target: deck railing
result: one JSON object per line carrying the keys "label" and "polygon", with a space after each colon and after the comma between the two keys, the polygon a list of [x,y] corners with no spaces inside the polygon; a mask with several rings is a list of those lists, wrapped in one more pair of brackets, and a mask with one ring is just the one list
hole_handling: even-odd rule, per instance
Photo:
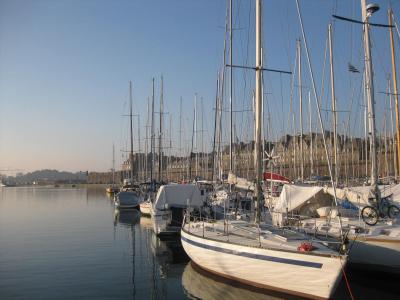
{"label": "deck railing", "polygon": [[271,224],[265,223],[260,224],[254,223],[236,221],[228,219],[217,220],[206,216],[192,215],[186,212],[184,218],[182,225],[188,232],[205,238],[216,238],[229,242],[240,237],[245,237],[248,243],[262,247],[263,236],[269,233],[274,235],[276,237],[284,239],[292,235],[300,235],[311,243],[322,243],[332,248],[336,248],[342,244],[340,240],[327,236],[324,238],[319,234],[316,221],[314,225],[314,232],[310,232],[300,226],[295,227],[286,225],[285,226],[277,227]]}

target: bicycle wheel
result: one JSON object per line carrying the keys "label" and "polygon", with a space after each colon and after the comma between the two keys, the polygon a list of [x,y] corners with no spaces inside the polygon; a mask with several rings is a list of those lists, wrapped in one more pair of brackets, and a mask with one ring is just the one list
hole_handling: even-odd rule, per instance
{"label": "bicycle wheel", "polygon": [[400,211],[400,210],[397,206],[393,205],[390,205],[388,209],[388,214],[389,218],[395,218],[399,215]]}
{"label": "bicycle wheel", "polygon": [[370,206],[366,206],[362,209],[361,214],[362,218],[365,223],[371,226],[375,225],[378,221],[378,212],[374,207]]}

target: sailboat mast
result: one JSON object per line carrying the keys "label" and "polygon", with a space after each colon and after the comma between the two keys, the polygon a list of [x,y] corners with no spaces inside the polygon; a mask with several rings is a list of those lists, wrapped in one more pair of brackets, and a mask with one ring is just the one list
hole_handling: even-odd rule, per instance
{"label": "sailboat mast", "polygon": [[[180,117],[179,134],[179,154],[178,156],[180,161],[182,161],[182,97],[180,97]],[[180,168],[180,176],[179,180],[181,180],[183,179],[182,168]]]}
{"label": "sailboat mast", "polygon": [[129,154],[130,166],[131,184],[133,184],[133,178],[134,180],[133,173],[133,126],[132,101],[132,83],[133,82],[129,81],[129,90],[130,108],[130,115],[129,113],[130,119],[130,156]]}
{"label": "sailboat mast", "polygon": [[[392,27],[393,13],[391,9],[388,10],[389,24],[389,28],[391,47],[392,69],[393,92],[395,99],[396,122],[397,148],[397,158],[396,169],[400,171],[400,134],[399,113],[399,109],[397,83],[397,77],[396,66],[395,55],[394,44]],[[396,163],[396,156],[394,153],[394,159]]]}
{"label": "sailboat mast", "polygon": [[151,162],[150,171],[150,178],[151,182],[153,181],[153,177],[154,161],[154,105],[155,93],[154,78],[152,78],[152,102],[151,121],[151,159],[150,164]]}
{"label": "sailboat mast", "polygon": [[262,98],[261,91],[262,83],[261,85],[262,73],[262,57],[261,52],[262,42],[261,23],[262,5],[261,0],[256,0],[256,72],[255,97],[256,111],[255,134],[255,148],[254,152],[256,177],[255,193],[256,205],[256,222],[260,223],[261,219],[262,195],[261,185],[262,179],[261,142],[261,138]]}
{"label": "sailboat mast", "polygon": [[333,121],[334,149],[334,156],[335,168],[334,177],[335,183],[337,186],[339,174],[338,173],[338,168],[337,151],[338,147],[337,142],[337,112],[336,108],[335,87],[334,73],[333,56],[332,35],[332,24],[329,24],[328,27],[329,44],[330,62],[330,66],[331,88],[331,94]]}
{"label": "sailboat mast", "polygon": [[219,110],[218,102],[219,82],[219,74],[218,72],[217,81],[217,88],[215,102],[215,110],[214,129],[213,141],[212,160],[212,169],[211,180],[214,181],[215,179],[215,169],[216,163],[215,165],[216,159],[216,145],[217,125],[217,121]]}
{"label": "sailboat mast", "polygon": [[149,121],[150,103],[149,97],[147,97],[147,110],[146,125],[145,132],[146,130],[145,143],[145,153],[144,158],[145,156],[144,164],[145,172],[145,181],[149,180],[148,179],[148,141],[149,125]]}
{"label": "sailboat mast", "polygon": [[233,21],[232,23],[233,15],[233,5],[232,0],[230,0],[230,172],[233,172],[233,66],[232,68],[233,62],[233,26],[232,28]]}
{"label": "sailboat mast", "polygon": [[299,91],[299,95],[300,117],[299,115],[300,121],[300,166],[301,170],[300,177],[303,182],[304,179],[304,167],[303,146],[303,113],[302,106],[303,108],[302,101],[302,82],[301,61],[301,47],[300,40],[297,40],[298,61],[298,77]]}
{"label": "sailboat mast", "polygon": [[112,183],[114,187],[115,184],[115,146],[113,143],[113,158],[112,173]]}
{"label": "sailboat mast", "polygon": [[370,43],[369,28],[369,17],[366,10],[366,0],[361,0],[362,19],[364,23],[364,38],[365,60],[365,66],[366,76],[365,80],[367,100],[368,106],[368,119],[370,139],[371,161],[371,184],[372,190],[377,198],[379,193],[377,183],[378,179],[377,164],[376,141],[375,109],[374,100],[374,85],[373,81],[372,60]]}
{"label": "sailboat mast", "polygon": [[389,98],[390,110],[391,124],[391,128],[393,152],[393,165],[395,177],[396,179],[398,176],[398,166],[396,158],[396,149],[395,132],[394,128],[393,111],[393,100],[390,82],[390,80],[388,77],[388,84]]}
{"label": "sailboat mast", "polygon": [[310,178],[314,173],[314,163],[313,158],[314,160],[313,147],[313,142],[312,123],[312,115],[311,96],[311,92],[310,90],[308,94],[309,110],[309,117],[310,141]]}
{"label": "sailboat mast", "polygon": [[195,95],[194,113],[194,133],[193,131],[194,137],[194,146],[196,151],[195,156],[195,176],[197,179],[198,173],[198,153],[197,136],[197,92]]}
{"label": "sailboat mast", "polygon": [[196,111],[194,107],[193,123],[192,128],[192,132],[191,147],[189,159],[189,178],[187,179],[191,180],[192,178],[192,155],[194,150],[193,147],[194,147],[195,131],[196,113]]}
{"label": "sailboat mast", "polygon": [[142,173],[142,160],[141,151],[140,134],[140,116],[139,114],[137,115],[138,119],[138,162],[139,180],[141,180],[143,174]]}
{"label": "sailboat mast", "polygon": [[161,86],[160,105],[160,124],[159,129],[160,127],[159,138],[159,167],[158,165],[159,171],[159,182],[163,181],[162,180],[162,169],[163,171],[162,160],[163,153],[162,146],[162,133],[163,127],[162,129],[163,111],[163,76],[161,76]]}
{"label": "sailboat mast", "polygon": [[204,130],[203,126],[204,120],[204,116],[203,101],[203,97],[200,98],[201,102],[201,152],[201,162],[203,174],[203,179],[206,179],[206,168],[205,164],[204,147]]}

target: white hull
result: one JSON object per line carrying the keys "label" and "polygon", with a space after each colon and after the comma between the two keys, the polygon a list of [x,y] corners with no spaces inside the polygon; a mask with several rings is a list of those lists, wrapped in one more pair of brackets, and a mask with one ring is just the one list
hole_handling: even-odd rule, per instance
{"label": "white hull", "polygon": [[151,216],[153,225],[153,230],[156,234],[157,235],[168,235],[179,234],[180,230],[181,230],[181,226],[171,226],[172,216],[172,214],[170,210],[166,210],[162,211],[158,210],[153,210],[152,208],[151,212]]}
{"label": "white hull", "polygon": [[[382,271],[390,273],[396,273],[400,274],[400,226],[396,224],[389,225],[385,224],[378,224],[374,226],[369,226],[357,220],[353,220],[349,218],[343,218],[344,229],[351,228],[348,237],[350,242],[349,244],[350,250],[348,259],[348,263],[357,265],[358,267],[376,271]],[[315,232],[315,226],[319,229],[316,231],[323,235],[327,235],[337,238],[339,235],[339,225],[336,219],[331,221],[329,226],[326,219],[320,218],[318,219],[308,219],[303,221],[302,225],[307,231],[311,233]],[[357,234],[354,230],[355,227],[360,227],[363,232]],[[327,233],[323,228],[326,228],[330,226]]]}
{"label": "white hull", "polygon": [[138,208],[139,206],[142,201],[142,197],[135,192],[127,191],[122,191],[115,195],[114,202],[116,207],[120,209],[131,208]]}
{"label": "white hull", "polygon": [[241,245],[199,237],[185,231],[186,225],[181,232],[182,245],[186,252],[193,261],[202,268],[215,274],[261,288],[269,289],[301,296],[326,299],[331,297],[341,277],[342,271],[346,263],[345,258],[339,256],[319,255],[312,255],[299,252],[276,250]]}
{"label": "white hull", "polygon": [[394,241],[390,240],[368,239],[358,237],[353,245],[349,254],[349,263],[356,265],[358,267],[364,268],[369,270],[400,274],[400,240]]}

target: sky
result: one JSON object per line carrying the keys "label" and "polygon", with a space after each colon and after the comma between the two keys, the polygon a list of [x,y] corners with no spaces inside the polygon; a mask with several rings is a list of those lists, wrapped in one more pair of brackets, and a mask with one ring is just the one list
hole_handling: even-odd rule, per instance
{"label": "sky", "polygon": [[[112,0],[0,0],[0,172],[10,173],[2,170],[19,170],[23,172],[46,168],[70,171],[108,171],[112,166],[112,149],[115,144],[116,168],[126,156],[129,132],[128,127],[129,80],[133,87],[133,112],[141,117],[134,117],[134,149],[138,152],[140,131],[141,150],[144,150],[148,101],[152,90],[152,78],[155,78],[155,108],[159,112],[160,78],[164,77],[164,141],[167,153],[182,154],[188,151],[192,133],[194,99],[197,94],[197,149],[211,150],[214,125],[214,112],[218,72],[222,71],[225,30],[226,0]],[[360,25],[335,20],[333,38],[336,87],[341,132],[347,131],[355,135],[363,135],[362,76],[348,72],[346,65],[350,62],[362,72],[363,64],[363,52]],[[332,21],[332,13],[360,20],[360,1],[300,0],[300,4],[318,91],[322,97],[322,106],[326,109],[330,105],[328,63],[324,59],[328,23]],[[294,69],[296,41],[300,36],[300,27],[294,0],[264,0],[263,38],[265,67],[290,71]],[[264,76],[265,108],[264,119],[268,138],[274,140],[286,132],[297,132],[299,128],[299,106],[297,76],[291,91],[291,76],[266,72]],[[233,0],[233,64],[252,66],[255,60],[254,39],[254,0]],[[386,79],[390,71],[390,49],[387,29],[373,28],[371,33],[376,85],[377,127],[382,130],[385,119],[389,131],[388,99],[383,93],[388,88]],[[254,71],[235,68],[233,79],[234,128],[237,139],[247,141],[252,139],[252,92],[254,88]],[[382,9],[370,18],[376,23],[387,23],[387,8],[392,4],[396,21],[400,18],[400,1],[376,1]],[[303,101],[307,101],[311,83],[303,47],[302,61],[303,89]],[[229,134],[228,113],[223,114],[223,142],[227,144]],[[227,70],[224,104],[224,110],[228,110],[229,93],[229,70]],[[312,128],[317,129],[315,102],[312,102]],[[325,126],[330,127],[329,112],[322,111]],[[291,124],[290,108],[292,98],[296,125]],[[303,104],[303,123],[308,119],[308,104]],[[182,146],[179,150],[180,120],[182,120]],[[395,33],[396,52],[399,52],[399,39]],[[180,98],[183,112],[180,118]]]}

